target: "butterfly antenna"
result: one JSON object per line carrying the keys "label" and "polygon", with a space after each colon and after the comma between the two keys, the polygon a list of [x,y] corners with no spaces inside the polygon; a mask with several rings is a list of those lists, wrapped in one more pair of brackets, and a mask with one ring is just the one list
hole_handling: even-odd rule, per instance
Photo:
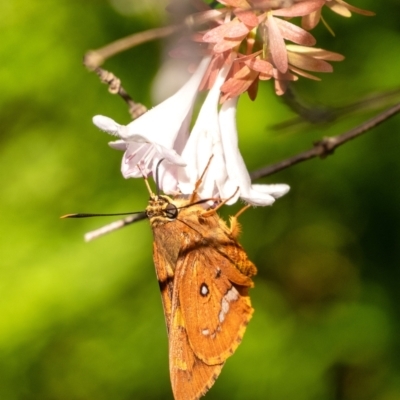
{"label": "butterfly antenna", "polygon": [[60,217],[61,219],[72,218],[87,218],[91,217],[118,216],[128,215],[139,214],[144,213],[141,211],[139,212],[134,212],[114,213],[79,213],[67,214]]}
{"label": "butterfly antenna", "polygon": [[[237,188],[233,194],[233,195],[228,198],[223,200],[214,208],[204,212],[204,213],[201,214],[202,217],[207,217],[214,214],[215,213],[224,205],[233,198],[235,197],[239,190],[239,187],[237,187]],[[245,211],[246,207],[243,209],[244,210],[238,213],[240,214]]]}

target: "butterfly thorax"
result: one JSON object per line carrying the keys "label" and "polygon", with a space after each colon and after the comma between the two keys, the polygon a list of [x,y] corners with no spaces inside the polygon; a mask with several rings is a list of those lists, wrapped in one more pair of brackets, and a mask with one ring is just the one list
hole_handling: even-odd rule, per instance
{"label": "butterfly thorax", "polygon": [[[204,203],[191,202],[186,196],[181,196],[173,198],[164,195],[152,196],[146,209],[146,213],[150,221],[153,232],[162,227],[165,233],[168,232],[172,235],[188,231],[192,237],[204,238],[210,235],[213,236],[213,232],[218,228],[221,228],[217,214],[212,214],[205,217],[201,216],[208,210]],[[227,233],[229,228],[225,228]],[[177,225],[180,225],[177,231]]]}
{"label": "butterfly thorax", "polygon": [[203,204],[193,203],[188,199],[182,196],[173,199],[164,195],[152,196],[146,209],[147,215],[150,221],[154,237],[154,243],[158,251],[163,253],[163,256],[173,265],[181,255],[197,249],[214,248],[219,253],[228,259],[234,260],[237,267],[242,273],[248,276],[253,276],[256,272],[254,265],[248,259],[246,254],[234,235],[232,235],[231,230],[219,216],[216,212],[209,214]]}

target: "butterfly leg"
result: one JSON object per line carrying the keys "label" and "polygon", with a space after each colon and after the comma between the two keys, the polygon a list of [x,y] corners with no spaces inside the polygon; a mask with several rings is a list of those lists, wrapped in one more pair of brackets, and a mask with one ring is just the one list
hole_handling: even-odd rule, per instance
{"label": "butterfly leg", "polygon": [[197,197],[197,192],[200,186],[212,160],[213,156],[212,154],[209,159],[205,168],[200,177],[197,181],[195,185],[195,187],[190,199],[190,203],[193,203]]}
{"label": "butterfly leg", "polygon": [[238,238],[241,232],[241,227],[238,221],[238,217],[243,213],[249,208],[250,208],[250,205],[246,205],[240,209],[238,213],[237,213],[233,216],[230,217],[230,222],[229,227],[231,235],[236,239]]}
{"label": "butterfly leg", "polygon": [[220,202],[216,207],[204,212],[204,213],[201,214],[202,217],[207,217],[214,214],[224,205],[236,195],[239,189],[239,187],[238,186],[235,192],[234,192],[232,196]]}
{"label": "butterfly leg", "polygon": [[[141,173],[145,183],[147,189],[149,193],[152,198],[155,196],[151,188],[147,177],[144,173],[140,165],[141,164],[136,164],[137,167]],[[158,189],[158,168],[160,164],[164,159],[161,159],[157,165],[157,169],[156,167],[157,173],[156,181],[157,191]]]}
{"label": "butterfly leg", "polygon": [[234,218],[236,219],[242,214],[249,208],[252,206],[249,204],[246,205],[239,210],[239,212],[235,214]]}

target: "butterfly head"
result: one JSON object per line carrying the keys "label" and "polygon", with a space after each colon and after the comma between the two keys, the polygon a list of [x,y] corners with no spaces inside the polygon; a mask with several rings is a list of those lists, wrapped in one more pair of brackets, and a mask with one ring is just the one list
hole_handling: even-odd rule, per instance
{"label": "butterfly head", "polygon": [[178,217],[179,211],[177,207],[169,197],[164,195],[157,195],[151,197],[148,205],[146,209],[146,214],[152,224],[157,222],[162,223],[175,220]]}

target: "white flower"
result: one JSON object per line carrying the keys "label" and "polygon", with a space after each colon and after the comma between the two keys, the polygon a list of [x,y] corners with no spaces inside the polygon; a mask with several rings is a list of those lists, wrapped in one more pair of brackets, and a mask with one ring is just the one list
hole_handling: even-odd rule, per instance
{"label": "white flower", "polygon": [[272,185],[252,185],[250,177],[238,147],[238,139],[236,125],[236,112],[237,98],[228,100],[223,104],[218,114],[218,105],[220,94],[220,89],[232,65],[227,63],[219,72],[215,82],[204,102],[185,148],[181,154],[186,163],[186,167],[179,170],[179,189],[185,194],[191,194],[195,186],[211,157],[212,158],[197,194],[202,198],[213,198],[230,199],[226,204],[233,204],[240,198],[249,204],[257,206],[271,205],[277,198],[282,196],[289,191],[289,186],[284,184]]}
{"label": "white flower", "polygon": [[[193,107],[200,83],[205,74],[211,58],[207,56],[201,61],[196,71],[185,85],[172,96],[126,126],[120,125],[108,117],[96,116],[93,119],[94,124],[104,131],[116,136],[120,139],[110,143],[111,147],[125,151],[122,162],[122,173],[125,178],[147,176],[151,174],[155,177],[158,172],[158,186],[164,193],[171,194],[181,193],[189,195],[193,193],[196,184],[205,170],[198,192],[201,199],[229,199],[226,204],[233,204],[240,198],[248,204],[259,206],[271,205],[275,200],[289,191],[289,186],[283,184],[273,185],[252,185],[250,177],[238,147],[238,138],[236,124],[236,116],[237,98],[227,100],[218,112],[220,96],[220,88],[225,81],[233,62],[228,60],[219,71],[215,81],[202,106],[190,136],[188,136]],[[160,159],[166,160],[159,164]]]}
{"label": "white flower", "polygon": [[198,92],[198,88],[212,57],[208,56],[203,58],[194,74],[182,88],[172,96],[127,125],[120,125],[110,118],[96,115],[93,119],[93,123],[102,130],[121,139],[110,143],[111,147],[125,151],[122,162],[121,171],[125,178],[146,176],[152,173],[155,177],[155,170],[159,160],[164,158],[165,162],[161,163],[158,170],[160,189],[166,193],[177,193],[177,166],[184,166],[185,162],[179,154],[182,150],[187,140],[189,126],[192,114],[193,105]]}
{"label": "white flower", "polygon": [[[218,117],[218,106],[220,95],[220,89],[231,67],[232,63],[226,63],[221,69],[201,108],[186,145],[182,153],[182,157],[186,163],[186,167],[179,170],[179,188],[183,194],[190,194],[194,191],[195,185],[201,175],[205,170],[211,156],[213,156],[211,163],[208,167],[198,194],[202,198],[206,198],[219,197],[220,194],[225,193],[224,187],[226,182],[226,169],[221,140],[220,139],[221,134]],[[227,197],[232,196],[235,190],[233,190]]]}
{"label": "white flower", "polygon": [[227,100],[222,106],[219,115],[219,120],[221,131],[221,139],[223,147],[229,184],[231,186],[239,188],[238,196],[247,203],[256,206],[265,206],[270,205],[278,198],[287,193],[291,188],[285,184],[251,184],[251,179],[239,150],[238,143],[238,137],[236,125],[236,118],[237,98]]}

